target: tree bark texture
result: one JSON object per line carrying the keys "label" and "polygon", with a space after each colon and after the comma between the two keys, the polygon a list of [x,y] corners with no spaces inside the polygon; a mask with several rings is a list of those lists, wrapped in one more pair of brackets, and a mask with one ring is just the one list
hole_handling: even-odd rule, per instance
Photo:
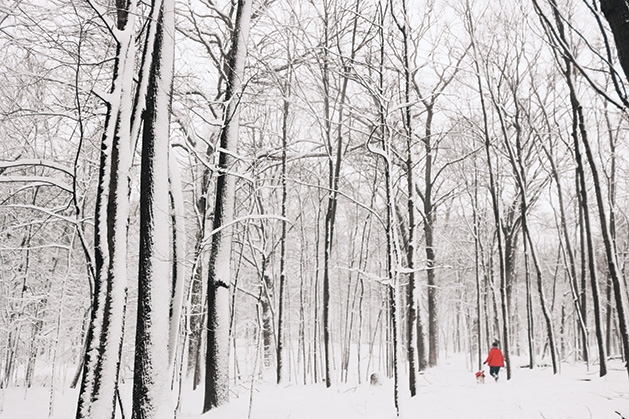
{"label": "tree bark texture", "polygon": [[114,35],[117,47],[110,94],[107,103],[107,112],[101,144],[101,154],[95,216],[95,249],[96,273],[90,326],[88,331],[83,375],[76,415],[77,419],[114,417],[125,316],[127,285],[126,269],[128,208],[128,178],[130,165],[131,119],[133,96],[133,67],[135,56],[134,15],[127,12],[134,9],[134,3],[117,0],[118,20]]}
{"label": "tree bark texture", "polygon": [[149,77],[143,128],[140,191],[140,233],[138,301],[135,348],[132,419],[162,418],[173,414],[174,408],[170,400],[171,364],[170,332],[171,304],[173,289],[171,278],[170,245],[172,236],[167,233],[170,219],[169,182],[169,133],[174,65],[174,39],[175,35],[174,0],[155,0],[152,6],[159,9]]}
{"label": "tree bark texture", "polygon": [[240,98],[242,93],[247,44],[252,5],[252,0],[239,0],[237,6],[237,14],[232,37],[232,46],[228,66],[228,82],[225,97],[226,105],[220,139],[219,168],[220,172],[216,182],[216,190],[213,226],[208,274],[207,345],[204,408],[204,413],[229,401],[229,294],[231,279],[230,261],[232,236],[230,227],[224,227],[234,219],[235,177],[229,172],[235,169],[236,158],[232,155],[237,152],[238,142]]}
{"label": "tree bark texture", "polygon": [[626,77],[629,81],[629,3],[625,0],[600,0],[601,11],[602,11],[609,24],[613,34],[615,42],[619,60]]}

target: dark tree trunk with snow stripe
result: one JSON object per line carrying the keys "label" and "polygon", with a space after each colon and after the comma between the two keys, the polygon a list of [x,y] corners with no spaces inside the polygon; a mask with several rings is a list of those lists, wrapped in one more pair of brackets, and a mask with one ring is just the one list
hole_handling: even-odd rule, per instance
{"label": "dark tree trunk with snow stripe", "polygon": [[152,62],[146,99],[146,109],[143,129],[140,192],[140,239],[138,300],[133,389],[133,419],[163,418],[173,414],[173,407],[169,397],[170,381],[169,355],[170,305],[172,286],[170,282],[170,244],[171,236],[168,232],[170,206],[168,188],[169,142],[169,129],[174,56],[174,0],[154,1],[152,6],[160,8],[155,39],[152,51]]}
{"label": "dark tree trunk with snow stripe", "polygon": [[208,273],[207,347],[204,408],[204,413],[229,401],[229,291],[230,285],[231,227],[226,227],[234,218],[235,177],[228,172],[234,170],[235,157],[238,145],[239,117],[239,107],[246,55],[246,45],[248,38],[252,4],[252,0],[239,0],[232,42],[232,48],[228,68],[228,81],[225,99],[226,103],[223,126],[220,138],[221,151],[219,155],[219,175],[216,182],[216,191],[213,227],[214,233],[212,237]]}

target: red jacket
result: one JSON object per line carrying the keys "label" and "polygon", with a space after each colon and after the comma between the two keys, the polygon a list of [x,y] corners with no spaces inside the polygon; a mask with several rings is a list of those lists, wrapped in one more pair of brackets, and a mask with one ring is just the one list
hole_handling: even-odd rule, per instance
{"label": "red jacket", "polygon": [[504,357],[502,353],[498,348],[495,347],[490,349],[488,356],[485,362],[486,363],[491,367],[504,367]]}

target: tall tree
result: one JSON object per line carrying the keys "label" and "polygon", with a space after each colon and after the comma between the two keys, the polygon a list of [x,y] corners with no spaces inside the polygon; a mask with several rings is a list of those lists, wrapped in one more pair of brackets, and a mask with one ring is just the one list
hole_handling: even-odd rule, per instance
{"label": "tall tree", "polygon": [[[540,304],[545,320],[549,345],[554,373],[559,373],[559,365],[555,343],[555,336],[551,317],[545,297],[542,273],[529,227],[528,214],[530,205],[529,200],[535,200],[529,198],[530,190],[527,179],[522,147],[522,134],[519,108],[517,97],[517,83],[514,83],[512,93],[515,97],[516,109],[513,124],[516,130],[515,141],[515,150],[510,142],[504,116],[498,109],[499,118],[504,141],[507,148],[509,157],[520,193],[520,210],[524,240],[524,249],[530,251],[530,255],[534,265],[537,279],[538,291],[540,299]],[[531,344],[530,351],[534,350]]]}
{"label": "tall tree", "polygon": [[400,360],[399,303],[399,240],[397,236],[398,225],[395,208],[394,172],[394,153],[391,128],[388,120],[390,116],[385,94],[386,31],[385,24],[388,12],[387,8],[381,1],[376,8],[377,45],[377,61],[375,85],[371,93],[377,112],[377,121],[373,131],[377,140],[377,146],[372,146],[370,137],[367,141],[368,150],[384,160],[384,180],[386,215],[384,226],[386,237],[386,280],[387,300],[389,311],[389,318],[392,353],[391,362],[394,382],[394,404],[399,417],[400,411]]}
{"label": "tall tree", "polygon": [[411,90],[412,86],[410,54],[410,35],[411,29],[406,0],[402,0],[401,4],[402,10],[402,17],[398,20],[391,4],[392,15],[402,37],[403,47],[402,55],[403,73],[403,95],[402,100],[405,105],[402,110],[402,118],[406,143],[406,159],[405,163],[407,190],[408,234],[406,240],[406,262],[408,270],[408,283],[406,287],[406,307],[407,311],[406,326],[406,347],[408,366],[409,389],[412,397],[417,394],[417,364],[416,343],[418,338],[417,334],[416,287],[415,281],[416,251],[416,213],[414,169],[415,163],[413,149],[413,118],[411,100]]}
{"label": "tall tree", "polygon": [[323,102],[324,110],[323,133],[326,150],[328,154],[328,199],[325,217],[324,244],[323,289],[323,310],[322,317],[324,342],[323,340],[324,363],[325,381],[327,388],[332,385],[331,368],[332,370],[332,353],[330,309],[330,287],[331,261],[334,243],[334,233],[338,195],[338,187],[342,153],[343,148],[340,140],[334,149],[333,145],[332,120],[330,76],[331,19],[332,17],[330,0],[323,0],[323,39],[322,52],[323,56],[321,66],[323,90]]}
{"label": "tall tree", "polygon": [[502,345],[505,359],[507,375],[507,379],[511,379],[511,367],[509,345],[510,334],[509,325],[509,311],[507,293],[507,276],[505,264],[505,250],[503,232],[503,223],[500,211],[500,205],[491,153],[491,135],[489,131],[489,119],[487,107],[485,103],[485,94],[480,71],[480,52],[477,43],[475,32],[475,24],[472,17],[472,13],[469,1],[466,1],[466,29],[470,35],[472,48],[476,80],[480,96],[482,116],[482,129],[484,140],[484,149],[487,160],[487,165],[489,180],[489,190],[490,190],[497,242],[499,263],[500,290],[501,304],[501,312],[503,320],[502,329],[503,344]]}
{"label": "tall tree", "polygon": [[135,1],[117,0],[116,24],[112,23],[98,6],[92,5],[113,35],[117,48],[110,93],[106,97],[107,111],[101,146],[101,155],[95,219],[95,256],[96,274],[90,327],[88,333],[83,376],[76,414],[76,418],[97,418],[115,417],[115,397],[117,392],[126,305],[127,283],[126,269],[128,206],[128,177],[131,164],[133,99],[133,84],[135,51]]}
{"label": "tall tree", "polygon": [[[574,63],[568,50],[564,50],[562,55],[556,54],[555,59],[560,67],[562,75],[569,90],[572,121],[571,122],[571,133],[574,149],[574,156],[576,164],[578,198],[583,224],[583,232],[585,239],[581,245],[587,250],[587,263],[591,284],[597,343],[599,358],[599,376],[607,375],[607,363],[603,336],[598,279],[592,232],[593,234],[588,203],[588,192],[583,153],[581,149],[581,144],[585,145],[587,158],[594,179],[597,198],[600,193],[596,169],[592,159],[590,159],[591,153],[587,153],[589,146],[582,108],[574,82],[574,76],[573,71]],[[550,19],[546,16],[537,0],[533,0],[535,10],[540,19],[549,39],[567,48],[567,39],[562,18],[559,14],[555,0],[549,0],[553,9],[553,15],[557,30],[553,26]],[[605,218],[601,220],[602,233],[604,237],[607,229]],[[614,260],[607,259],[611,263],[610,272],[613,276],[616,271]],[[605,240],[606,255],[608,255],[608,244]],[[599,205],[599,214],[604,211]]]}
{"label": "tall tree", "polygon": [[252,6],[252,0],[238,0],[236,20],[232,31],[232,45],[227,70],[227,86],[224,99],[226,103],[220,137],[220,147],[218,167],[220,171],[216,183],[213,226],[208,272],[207,345],[204,408],[203,413],[228,402],[229,398],[229,293],[231,281],[231,270],[230,266],[232,238],[230,224],[234,219],[235,181],[234,173],[236,160],[235,156],[238,146],[240,102],[242,91]]}
{"label": "tall tree", "polygon": [[168,174],[169,158],[169,137],[172,89],[174,66],[174,0],[154,0],[151,7],[159,9],[155,37],[150,54],[152,63],[148,83],[142,142],[141,176],[139,276],[133,390],[133,418],[161,418],[174,414],[169,393],[171,376],[169,347],[171,292],[169,257],[171,237],[168,233],[170,207],[168,187],[169,183]]}
{"label": "tall tree", "polygon": [[284,358],[283,354],[284,338],[284,321],[286,314],[285,308],[286,294],[286,258],[287,222],[286,218],[287,214],[287,156],[290,103],[290,99],[292,88],[292,72],[290,51],[288,51],[288,72],[285,84],[282,88],[283,97],[282,130],[281,182],[282,195],[281,198],[281,214],[282,218],[281,222],[280,253],[280,281],[279,286],[277,340],[276,357],[277,364],[276,375],[276,380],[278,384],[283,380],[284,370]]}

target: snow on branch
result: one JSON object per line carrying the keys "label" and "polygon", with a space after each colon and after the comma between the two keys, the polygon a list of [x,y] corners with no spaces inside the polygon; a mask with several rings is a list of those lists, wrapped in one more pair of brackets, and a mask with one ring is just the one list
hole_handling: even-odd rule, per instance
{"label": "snow on branch", "polygon": [[[69,224],[77,226],[81,223],[86,221],[88,219],[78,219],[74,217],[67,216],[52,209],[47,208],[39,206],[26,204],[9,204],[2,207],[8,208],[12,208],[27,209],[36,211],[41,212],[50,216],[69,223]],[[66,208],[64,207],[60,210],[65,210]]]}
{"label": "snow on branch", "polygon": [[50,160],[38,159],[21,159],[14,161],[4,161],[0,162],[0,173],[9,168],[24,166],[43,166],[58,170],[67,174],[71,176],[74,176],[73,170],[71,168]]}
{"label": "snow on branch", "polygon": [[73,193],[73,189],[72,186],[51,177],[37,176],[0,176],[0,183],[29,183],[29,187],[46,186],[55,186],[61,189],[70,193]]}
{"label": "snow on branch", "polygon": [[210,242],[210,238],[214,235],[220,232],[224,229],[241,222],[253,219],[274,219],[282,221],[291,222],[287,218],[277,215],[268,215],[261,214],[257,215],[249,215],[238,218],[231,221],[215,229],[208,234],[208,238],[205,239],[202,244],[203,247],[207,246]]}

